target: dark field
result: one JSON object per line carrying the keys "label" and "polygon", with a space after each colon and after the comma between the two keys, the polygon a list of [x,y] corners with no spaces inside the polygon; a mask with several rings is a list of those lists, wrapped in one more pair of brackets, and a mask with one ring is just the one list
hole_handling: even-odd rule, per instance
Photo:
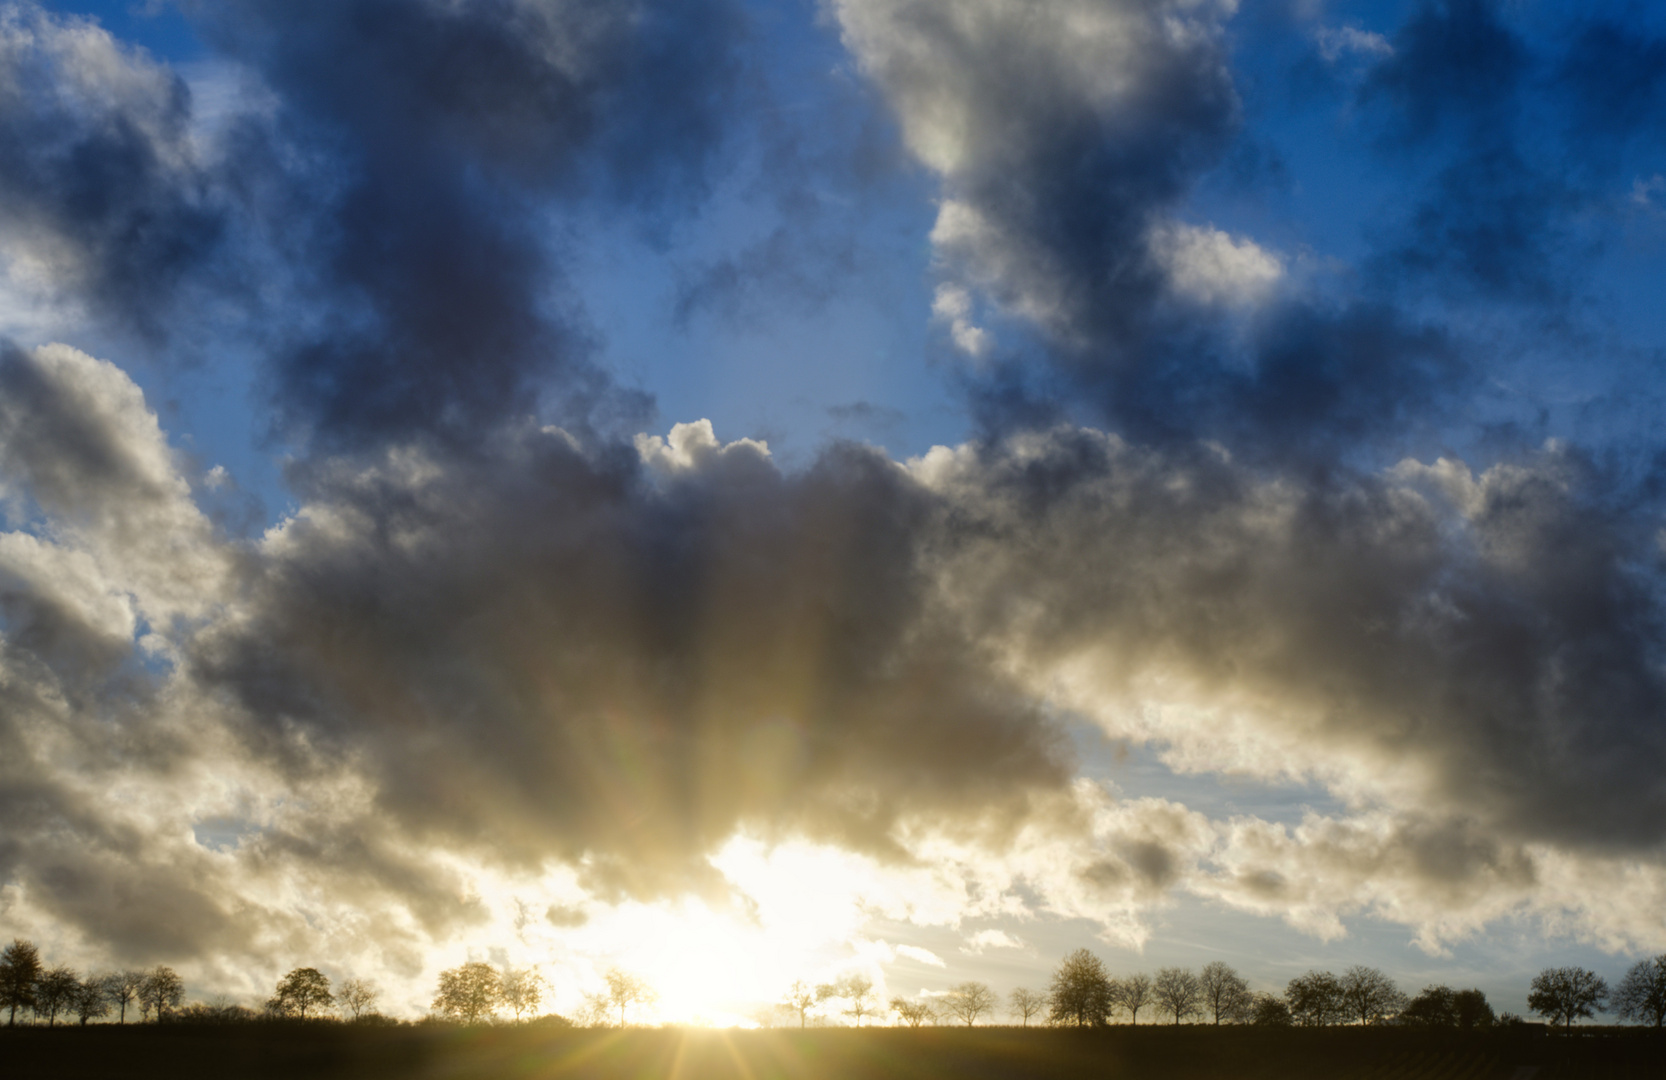
{"label": "dark field", "polygon": [[739,1078],[745,1080],[936,1078],[971,1080],[1030,1077],[1157,1078],[1235,1078],[1361,1080],[1564,1080],[1666,1080],[1666,1040],[1638,1030],[1570,1038],[1513,1034],[1468,1035],[1387,1030],[1119,1029],[1084,1031],[1001,1028],[772,1031],[632,1030],[621,1032],[522,1028],[357,1027],[335,1024],[262,1024],[211,1026],[176,1025],[0,1030],[0,1077],[110,1078],[298,1080],[383,1077],[411,1080],[530,1080],[537,1078]]}

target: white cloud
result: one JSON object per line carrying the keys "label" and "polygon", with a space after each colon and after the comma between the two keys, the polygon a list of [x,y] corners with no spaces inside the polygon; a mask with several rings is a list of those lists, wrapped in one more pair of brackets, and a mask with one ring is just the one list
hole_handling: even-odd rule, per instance
{"label": "white cloud", "polygon": [[1394,52],[1392,45],[1380,34],[1347,26],[1337,28],[1322,27],[1315,31],[1315,39],[1322,57],[1332,63],[1349,54],[1372,58],[1392,56]]}
{"label": "white cloud", "polygon": [[1242,307],[1261,303],[1270,296],[1284,277],[1284,266],[1281,259],[1246,238],[1235,238],[1222,230],[1179,223],[1167,223],[1154,230],[1151,241],[1153,255],[1165,269],[1174,291],[1200,303]]}
{"label": "white cloud", "polygon": [[980,953],[988,949],[1023,949],[1028,947],[1023,940],[1002,930],[991,928],[986,928],[975,932],[966,938],[962,951],[970,953]]}
{"label": "white cloud", "polygon": [[897,954],[927,965],[946,969],[946,962],[934,953],[922,947],[907,945],[900,945],[895,947]]}

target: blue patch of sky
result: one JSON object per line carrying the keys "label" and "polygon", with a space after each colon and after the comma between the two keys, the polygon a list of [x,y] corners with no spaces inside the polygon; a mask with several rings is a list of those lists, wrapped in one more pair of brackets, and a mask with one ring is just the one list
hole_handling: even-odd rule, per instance
{"label": "blue patch of sky", "polygon": [[177,6],[167,0],[37,0],[49,12],[91,18],[121,41],[144,48],[157,59],[177,64],[200,59],[205,53],[204,46]]}
{"label": "blue patch of sky", "polygon": [[1309,811],[1328,816],[1344,813],[1346,807],[1318,783],[1263,779],[1246,774],[1223,772],[1181,772],[1173,769],[1162,760],[1167,746],[1159,742],[1143,743],[1108,737],[1096,726],[1083,720],[1066,725],[1082,776],[1110,785],[1119,799],[1168,798],[1219,821],[1245,815],[1294,827]]}
{"label": "blue patch of sky", "polygon": [[258,835],[265,831],[262,827],[245,819],[234,817],[207,818],[192,824],[194,839],[199,846],[217,852],[226,852],[234,850],[248,837]]}

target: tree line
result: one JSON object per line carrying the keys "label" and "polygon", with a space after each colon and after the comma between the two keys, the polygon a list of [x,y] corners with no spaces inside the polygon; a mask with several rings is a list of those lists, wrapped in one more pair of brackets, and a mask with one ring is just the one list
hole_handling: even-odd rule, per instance
{"label": "tree line", "polygon": [[[1177,1024],[1187,1021],[1313,1027],[1346,1024],[1393,1024],[1471,1029],[1521,1021],[1510,1014],[1497,1017],[1481,990],[1432,985],[1410,998],[1381,970],[1357,964],[1339,976],[1327,971],[1311,971],[1290,980],[1282,995],[1252,992],[1247,981],[1227,964],[1214,961],[1198,972],[1185,968],[1162,968],[1154,976],[1138,973],[1115,979],[1089,950],[1079,949],[1064,958],[1044,999],[1050,1024],[1101,1027],[1122,1014],[1135,1024],[1142,1009]],[[1612,1012],[1622,1019],[1659,1028],[1666,1026],[1666,953],[1634,964],[1611,994],[1605,980],[1587,969],[1575,967],[1547,969],[1533,979],[1527,1001],[1530,1011],[1564,1027],[1600,1012]]]}
{"label": "tree line", "polygon": [[66,964],[46,969],[34,944],[17,938],[0,952],[0,1005],[7,1013],[7,1026],[14,1026],[20,1010],[54,1026],[59,1018],[84,1024],[116,1014],[123,1024],[130,1008],[138,1010],[140,1019],[164,1019],[183,1002],[184,982],[172,969],[162,964],[148,971],[128,970],[82,977]]}
{"label": "tree line", "polygon": [[307,1018],[339,1004],[356,1019],[370,1015],[379,994],[373,984],[349,978],[337,993],[331,992],[329,979],[313,968],[296,969],[280,980],[263,1013],[238,1005],[197,1003],[184,1007],[185,984],[172,968],[162,964],[148,970],[129,970],[81,976],[66,964],[45,968],[36,945],[16,938],[0,952],[0,1010],[5,1010],[7,1026],[15,1026],[20,1012],[54,1026],[59,1019],[81,1023],[112,1017],[124,1024],[131,1009],[140,1021],[162,1022],[171,1019],[220,1020],[251,1020],[263,1016]]}
{"label": "tree line", "polygon": [[[1064,958],[1045,993],[1018,987],[1005,998],[1006,1014],[1026,1026],[1033,1020],[1056,1026],[1099,1027],[1123,1017],[1137,1025],[1141,1013],[1171,1023],[1253,1024],[1265,1026],[1398,1025],[1474,1029],[1521,1021],[1507,1013],[1497,1017],[1481,990],[1432,985],[1409,997],[1379,969],[1356,964],[1340,975],[1314,970],[1289,980],[1282,995],[1254,991],[1232,966],[1216,961],[1197,971],[1177,967],[1113,977],[1094,953],[1078,948]],[[238,1005],[182,1005],[185,984],[168,966],[82,976],[64,964],[46,969],[34,944],[16,938],[0,952],[0,1008],[14,1026],[20,1011],[52,1026],[60,1019],[82,1023],[114,1016],[124,1024],[131,1009],[141,1021],[171,1019],[250,1020],[265,1017],[308,1019],[339,1013],[356,1021],[378,1019],[379,989],[364,980],[348,979],[337,988],[315,967],[296,968],[281,978],[261,1013]],[[999,1013],[1003,1001],[987,984],[968,980],[928,999],[881,999],[868,975],[851,972],[827,983],[794,982],[778,1004],[806,1027],[813,1011],[829,1006],[858,1026],[892,1016],[906,1026],[947,1023],[972,1026]],[[1657,1028],[1666,1027],[1666,954],[1636,962],[1612,991],[1600,975],[1578,966],[1547,969],[1531,980],[1528,1009],[1565,1029],[1602,1011]],[[539,1014],[549,986],[533,968],[503,968],[476,961],[439,973],[432,1015],[470,1025],[492,1021],[506,1009],[519,1021]],[[626,1026],[632,1010],[650,1005],[657,996],[644,980],[614,967],[604,975],[605,990],[584,994],[580,1023]]]}

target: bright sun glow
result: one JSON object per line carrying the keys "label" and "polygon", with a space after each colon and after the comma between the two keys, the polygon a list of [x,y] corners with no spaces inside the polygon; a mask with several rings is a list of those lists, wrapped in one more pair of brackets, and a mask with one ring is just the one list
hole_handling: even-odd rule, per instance
{"label": "bright sun glow", "polygon": [[580,926],[559,926],[540,916],[575,899],[575,884],[566,870],[536,882],[504,880],[478,868],[471,874],[483,895],[497,897],[494,922],[471,940],[467,953],[444,959],[445,967],[471,959],[536,968],[551,988],[543,1007],[572,1017],[582,1012],[584,995],[602,991],[607,970],[615,967],[643,981],[655,994],[651,1003],[630,1008],[627,1019],[635,1023],[677,1023],[724,1027],[757,1025],[759,1011],[779,1002],[795,979],[815,984],[852,970],[862,970],[885,993],[883,964],[895,955],[894,946],[864,937],[863,927],[875,913],[927,922],[956,909],[960,885],[913,869],[883,868],[862,856],[808,843],[770,845],[738,835],[710,860],[732,885],[734,897],[726,904],[690,898],[652,903],[629,902],[613,907],[589,907]]}

